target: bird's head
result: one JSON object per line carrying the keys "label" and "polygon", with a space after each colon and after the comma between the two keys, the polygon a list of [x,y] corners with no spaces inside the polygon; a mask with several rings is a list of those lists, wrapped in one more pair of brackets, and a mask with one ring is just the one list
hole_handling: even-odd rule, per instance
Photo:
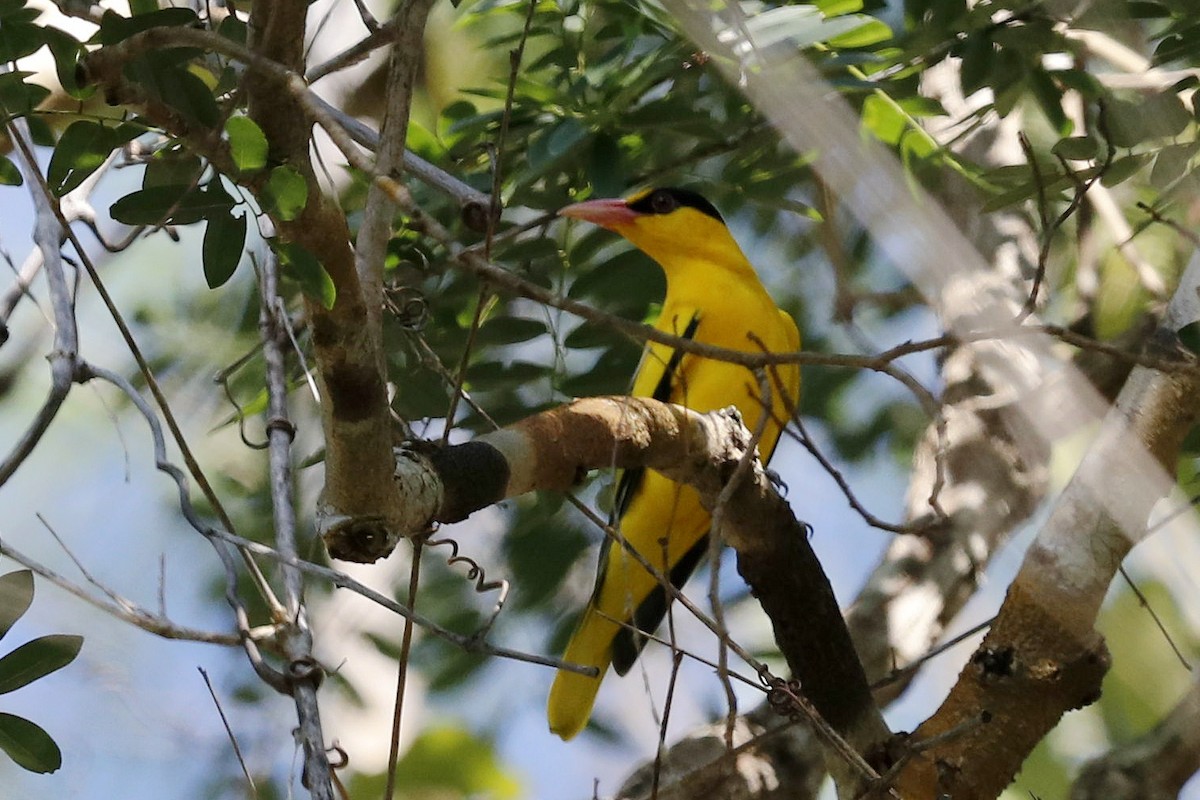
{"label": "bird's head", "polygon": [[569,205],[559,211],[561,216],[584,220],[618,233],[663,266],[669,275],[677,265],[701,262],[739,268],[749,265],[717,209],[706,199],[696,192],[679,188],[666,187],[643,190],[622,199],[597,199]]}

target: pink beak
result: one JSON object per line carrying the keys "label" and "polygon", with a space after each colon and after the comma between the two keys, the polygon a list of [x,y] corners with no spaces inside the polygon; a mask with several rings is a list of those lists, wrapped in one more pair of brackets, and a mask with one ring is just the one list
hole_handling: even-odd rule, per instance
{"label": "pink beak", "polygon": [[618,198],[591,200],[566,206],[559,211],[558,215],[587,221],[610,230],[616,231],[618,227],[632,224],[639,214],[628,207],[624,200]]}

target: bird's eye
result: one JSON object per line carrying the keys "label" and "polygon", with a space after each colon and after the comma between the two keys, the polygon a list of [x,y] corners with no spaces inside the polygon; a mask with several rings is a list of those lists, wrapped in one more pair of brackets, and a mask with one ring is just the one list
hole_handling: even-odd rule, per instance
{"label": "bird's eye", "polygon": [[678,209],[678,204],[675,198],[669,193],[662,191],[656,191],[650,199],[652,211],[657,214],[666,214]]}

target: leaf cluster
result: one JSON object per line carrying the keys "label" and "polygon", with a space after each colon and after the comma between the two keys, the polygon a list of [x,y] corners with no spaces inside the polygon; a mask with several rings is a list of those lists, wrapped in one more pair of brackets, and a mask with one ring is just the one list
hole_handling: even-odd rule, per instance
{"label": "leaf cluster", "polygon": [[[39,637],[23,644],[0,657],[0,695],[10,693],[44,677],[70,664],[78,654],[84,638],[78,635],[54,634]],[[0,748],[19,766],[31,772],[48,773],[56,771],[62,765],[62,755],[58,746],[47,732],[37,724],[18,715],[0,712]],[[4,638],[32,604],[34,593],[33,575],[28,569],[0,575],[0,641]]]}

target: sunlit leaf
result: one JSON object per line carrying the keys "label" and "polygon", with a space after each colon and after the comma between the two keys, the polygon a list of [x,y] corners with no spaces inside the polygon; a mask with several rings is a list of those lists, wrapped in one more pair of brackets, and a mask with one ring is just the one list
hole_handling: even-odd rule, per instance
{"label": "sunlit leaf", "polygon": [[[418,798],[457,797],[473,797],[507,800],[521,796],[523,788],[515,776],[504,767],[492,743],[476,736],[464,729],[442,724],[423,731],[409,747],[397,764],[395,786],[399,796]],[[382,796],[384,776],[357,776],[350,787],[350,795],[356,797]]]}
{"label": "sunlit leaf", "polygon": [[298,243],[273,240],[271,244],[279,259],[284,275],[296,281],[307,296],[320,303],[326,308],[332,308],[336,298],[336,289],[331,278],[317,259],[308,250]]}
{"label": "sunlit leaf", "polygon": [[267,163],[268,144],[265,134],[255,122],[246,116],[233,116],[226,121],[225,130],[229,140],[231,155],[238,169],[244,172],[252,172],[263,168]]}
{"label": "sunlit leaf", "polygon": [[102,166],[119,142],[113,130],[104,125],[88,120],[80,120],[73,123],[65,130],[53,152],[47,173],[47,181],[51,191],[60,197],[78,187],[89,176]]}
{"label": "sunlit leaf", "polygon": [[273,168],[263,190],[263,201],[267,211],[285,221],[293,220],[302,212],[306,205],[308,197],[308,188],[304,178],[295,170],[285,165]]}

